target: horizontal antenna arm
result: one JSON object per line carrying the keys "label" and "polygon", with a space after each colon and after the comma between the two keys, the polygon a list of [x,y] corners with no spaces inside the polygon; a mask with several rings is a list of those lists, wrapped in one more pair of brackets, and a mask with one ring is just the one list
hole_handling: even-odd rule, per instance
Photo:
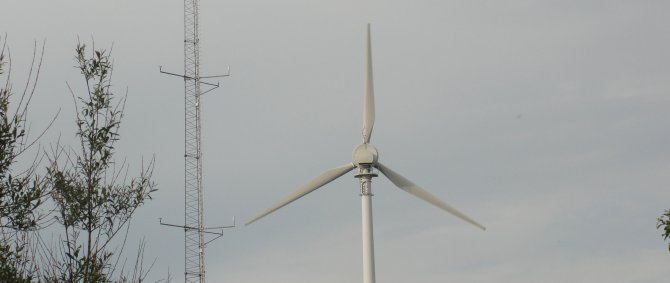
{"label": "horizontal antenna arm", "polygon": [[213,78],[222,77],[226,77],[230,76],[230,66],[228,65],[227,69],[227,73],[223,75],[204,76],[199,77],[201,78]]}
{"label": "horizontal antenna arm", "polygon": [[[195,78],[187,76],[174,73],[168,72],[162,70],[162,66],[159,66],[159,72],[165,74],[180,77],[186,79],[195,79]],[[215,88],[221,87],[220,86],[218,82],[216,84],[207,82],[199,81],[200,84],[208,85],[214,87],[214,88],[207,91],[205,92],[209,92]],[[200,77],[200,79],[205,78],[224,77],[229,76],[229,74],[225,75],[213,76],[210,76]],[[201,95],[204,94],[203,92]]]}
{"label": "horizontal antenna arm", "polygon": [[169,72],[167,72],[162,70],[162,66],[159,66],[159,72],[161,73],[175,76],[180,77],[187,79],[192,79],[194,78],[183,75]]}

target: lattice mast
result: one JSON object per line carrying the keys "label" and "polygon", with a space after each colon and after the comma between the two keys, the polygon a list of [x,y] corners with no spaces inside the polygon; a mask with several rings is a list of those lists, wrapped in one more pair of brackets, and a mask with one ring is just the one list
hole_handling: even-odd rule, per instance
{"label": "lattice mast", "polygon": [[[219,83],[214,84],[202,81],[203,79],[229,76],[230,68],[227,75],[201,76],[200,72],[199,51],[199,0],[184,0],[184,75],[162,71],[162,66],[159,72],[184,78],[185,92],[185,147],[184,151],[185,165],[185,199],[184,226],[164,223],[160,220],[161,225],[183,228],[185,232],[184,248],[185,264],[185,283],[205,283],[205,265],[204,261],[205,249],[207,244],[223,235],[223,228],[231,228],[235,226],[234,221],[232,226],[208,227],[204,226],[202,171],[201,114],[201,95],[219,87]],[[205,234],[214,235],[213,239],[205,241]],[[203,92],[201,87],[206,84],[210,88]],[[221,231],[210,231],[214,229]]]}
{"label": "lattice mast", "polygon": [[199,0],[184,0],[184,65],[185,87],[185,203],[184,227],[198,228],[192,229],[185,228],[185,282],[205,282],[204,254],[205,250],[204,243],[203,198],[202,179],[201,123],[200,92],[199,32]]}

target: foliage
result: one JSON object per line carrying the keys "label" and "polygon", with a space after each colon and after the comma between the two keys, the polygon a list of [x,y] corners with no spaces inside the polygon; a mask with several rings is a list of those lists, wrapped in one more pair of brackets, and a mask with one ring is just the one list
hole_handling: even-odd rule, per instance
{"label": "foliage", "polygon": [[[19,268],[27,265],[27,260],[20,256],[20,250],[18,252],[13,250],[7,245],[0,245],[0,281],[5,282],[28,283],[32,281],[32,276],[28,275],[24,275]],[[20,246],[19,249],[22,249]]]}
{"label": "foliage", "polygon": [[[24,91],[14,113],[10,113],[10,99],[12,92],[9,75],[6,82],[0,89],[0,227],[21,230],[34,228],[37,224],[38,216],[35,209],[42,203],[43,188],[39,185],[39,180],[34,177],[34,165],[18,175],[13,174],[12,167],[18,157],[27,147],[26,140],[25,119],[30,99],[34,90],[29,92]],[[3,72],[5,54],[5,47],[0,53],[0,76]]]}
{"label": "foliage", "polygon": [[[25,88],[17,97],[18,103],[12,100],[11,69],[11,56],[3,43],[0,50],[0,76],[3,80],[0,86],[0,282],[142,282],[149,271],[142,267],[144,240],[140,243],[134,269],[124,273],[125,261],[118,267],[129,230],[129,223],[136,210],[148,200],[156,189],[151,177],[153,160],[145,167],[143,163],[138,177],[128,178],[128,166],[125,161],[119,164],[114,159],[114,143],[119,140],[119,130],[126,98],[115,104],[115,96],[111,89],[112,64],[110,54],[103,50],[96,50],[87,56],[85,44],[79,44],[76,49],[77,67],[84,78],[86,89],[84,95],[78,96],[71,90],[76,106],[76,126],[80,149],[76,150],[57,144],[47,156],[50,163],[43,178],[35,174],[43,155],[38,152],[32,163],[22,170],[16,170],[18,158],[40,138],[41,134],[32,142],[28,141],[29,134],[26,129],[26,121],[29,105],[36,88],[44,52],[38,53],[36,44]],[[41,230],[50,223],[60,224],[64,231],[57,241],[49,244],[40,236]]]}
{"label": "foliage", "polygon": [[[668,240],[670,237],[670,209],[665,211],[663,215],[657,219],[657,229],[663,229],[662,235],[664,239],[664,240]],[[670,251],[670,245],[669,243],[668,248]]]}
{"label": "foliage", "polygon": [[[76,49],[76,57],[77,67],[85,79],[86,90],[83,96],[76,96],[71,89],[77,110],[76,124],[80,147],[78,151],[64,148],[51,158],[51,164],[47,170],[47,182],[52,191],[51,195],[56,205],[57,221],[65,229],[60,249],[63,253],[51,263],[51,269],[46,277],[48,281],[67,282],[108,282],[125,280],[123,275],[116,280],[112,279],[117,267],[119,250],[110,248],[110,243],[126,228],[135,211],[148,200],[156,189],[151,177],[153,166],[153,159],[146,168],[142,165],[140,176],[127,179],[128,166],[124,163],[118,164],[113,158],[115,151],[115,142],[119,140],[119,133],[125,98],[114,104],[115,94],[111,91],[112,64],[110,53],[104,50],[95,50],[89,55],[86,51],[86,45],[79,43]],[[138,281],[142,278],[140,273]]]}
{"label": "foliage", "polygon": [[[0,75],[7,73],[4,84],[0,88],[0,282],[30,282],[34,276],[36,269],[29,243],[28,231],[39,229],[39,222],[44,215],[40,213],[38,209],[44,202],[45,193],[40,180],[35,174],[38,158],[26,169],[18,173],[14,169],[18,157],[33,144],[26,141],[27,133],[25,129],[28,106],[34,93],[40,70],[43,54],[43,49],[39,59],[39,63],[34,62],[38,55],[36,47],[33,53],[33,59],[25,88],[19,97],[19,103],[11,109],[10,99],[12,95],[11,74],[11,57],[3,41],[0,53]],[[34,83],[30,86],[31,78]]]}

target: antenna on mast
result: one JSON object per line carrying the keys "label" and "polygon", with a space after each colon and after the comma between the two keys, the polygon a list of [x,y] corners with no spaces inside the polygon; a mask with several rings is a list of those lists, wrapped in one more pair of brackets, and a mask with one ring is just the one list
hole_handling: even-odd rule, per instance
{"label": "antenna on mast", "polygon": [[[223,229],[235,227],[235,220],[233,216],[233,226],[205,227],[204,222],[203,211],[202,158],[201,127],[201,106],[200,102],[201,96],[219,87],[219,82],[214,83],[201,80],[230,76],[230,65],[227,73],[222,75],[204,76],[200,75],[199,48],[199,0],[184,0],[184,73],[180,74],[163,71],[162,66],[158,66],[160,73],[184,78],[185,92],[185,149],[184,153],[185,163],[185,180],[184,185],[185,198],[184,225],[179,225],[165,223],[159,218],[160,225],[183,228],[185,233],[184,247],[185,251],[185,267],[184,274],[186,283],[205,283],[205,270],[204,257],[206,244],[223,236]],[[206,241],[205,235],[215,236]],[[202,86],[208,87],[203,91]]]}

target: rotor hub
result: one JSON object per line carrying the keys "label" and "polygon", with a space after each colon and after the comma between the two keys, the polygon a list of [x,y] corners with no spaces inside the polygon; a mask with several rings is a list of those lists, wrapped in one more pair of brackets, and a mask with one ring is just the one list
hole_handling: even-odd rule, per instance
{"label": "rotor hub", "polygon": [[360,144],[353,152],[353,163],[357,166],[361,165],[366,166],[376,165],[378,160],[378,151],[373,145],[369,144]]}

